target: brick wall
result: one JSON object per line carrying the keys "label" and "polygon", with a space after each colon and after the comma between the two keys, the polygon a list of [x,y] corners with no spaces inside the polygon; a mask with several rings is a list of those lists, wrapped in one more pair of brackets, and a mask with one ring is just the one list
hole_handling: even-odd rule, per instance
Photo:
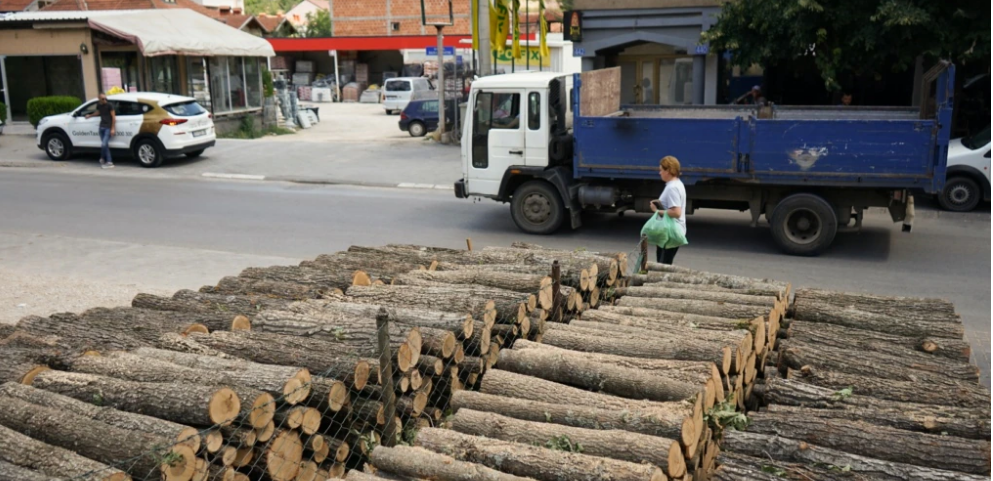
{"label": "brick wall", "polygon": [[[422,27],[420,0],[330,0],[335,36],[378,36],[435,34],[434,27]],[[455,26],[445,28],[445,34],[462,35],[470,34],[470,0],[453,0],[453,10],[455,18]],[[399,24],[399,30],[393,30],[393,23]],[[437,0],[424,0],[439,4]]]}

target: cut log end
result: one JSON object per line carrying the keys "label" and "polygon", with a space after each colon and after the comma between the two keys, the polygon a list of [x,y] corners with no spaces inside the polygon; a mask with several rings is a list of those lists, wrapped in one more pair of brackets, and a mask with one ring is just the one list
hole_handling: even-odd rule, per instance
{"label": "cut log end", "polygon": [[193,333],[209,334],[209,330],[208,327],[202,324],[195,323],[190,325],[183,329],[182,335],[187,336]]}
{"label": "cut log end", "polygon": [[250,425],[258,429],[265,427],[268,423],[272,422],[275,414],[276,406],[275,400],[273,396],[267,393],[263,393],[254,399],[252,405],[252,409],[248,420]]}
{"label": "cut log end", "polygon": [[300,430],[305,434],[310,435],[316,434],[319,431],[322,417],[322,415],[320,411],[314,408],[305,408],[301,422]]}
{"label": "cut log end", "polygon": [[202,443],[207,452],[211,454],[219,452],[224,446],[224,439],[222,433],[216,430],[205,433],[203,437]]}
{"label": "cut log end", "polygon": [[289,404],[294,405],[304,401],[309,395],[309,387],[305,388],[303,383],[298,378],[292,378],[284,384],[282,391],[284,401]]}
{"label": "cut log end", "polygon": [[467,339],[471,338],[474,332],[475,324],[474,320],[471,314],[467,315],[462,328],[462,338]]}
{"label": "cut log end", "polygon": [[265,454],[266,472],[273,481],[291,481],[298,475],[303,453],[303,445],[298,435],[291,431],[280,431],[269,445]]}
{"label": "cut log end", "polygon": [[188,446],[195,452],[199,452],[202,442],[200,435],[197,429],[190,427],[188,427],[183,429],[176,435],[175,440],[178,444],[183,444]]}
{"label": "cut log end", "polygon": [[184,444],[180,444],[172,447],[168,457],[168,462],[162,464],[160,468],[163,481],[188,481],[192,478],[196,470],[196,465],[197,459],[193,450],[188,446]]}
{"label": "cut log end", "polygon": [[373,285],[372,280],[368,274],[361,270],[357,270],[353,273],[352,280],[352,286],[369,286]]}
{"label": "cut log end", "polygon": [[261,428],[256,428],[257,436],[257,443],[265,443],[271,440],[274,434],[275,430],[275,423],[271,421]]}
{"label": "cut log end", "polygon": [[48,366],[36,366],[27,372],[21,379],[21,383],[25,385],[31,386],[38,375],[43,372],[51,370]]}
{"label": "cut log end", "polygon": [[209,402],[208,407],[209,416],[212,422],[217,425],[229,425],[235,420],[241,408],[241,402],[236,393],[232,390],[228,388],[221,388],[213,393]]}
{"label": "cut log end", "polygon": [[361,390],[367,385],[371,372],[371,365],[366,361],[358,361],[355,366],[354,371],[354,378],[353,385],[356,390]]}
{"label": "cut log end", "polygon": [[347,386],[343,383],[338,381],[335,381],[332,386],[328,395],[328,404],[331,411],[336,412],[341,411],[348,402],[349,398]]}
{"label": "cut log end", "polygon": [[671,443],[670,446],[668,456],[668,466],[667,468],[669,476],[673,478],[678,478],[684,476],[687,470],[683,451],[678,443]]}
{"label": "cut log end", "polygon": [[409,343],[403,342],[397,349],[396,353],[397,367],[400,372],[408,373],[415,363],[414,358],[413,351]]}
{"label": "cut log end", "polygon": [[237,315],[232,321],[230,329],[232,331],[251,331],[251,322],[246,316],[242,315]]}

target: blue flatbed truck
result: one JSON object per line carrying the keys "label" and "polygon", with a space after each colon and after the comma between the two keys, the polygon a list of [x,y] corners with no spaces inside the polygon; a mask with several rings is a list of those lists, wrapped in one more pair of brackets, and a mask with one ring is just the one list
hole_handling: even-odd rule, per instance
{"label": "blue flatbed truck", "polygon": [[519,229],[532,234],[552,234],[564,224],[580,228],[583,212],[617,213],[650,211],[649,202],[658,197],[664,185],[658,175],[659,159],[670,154],[680,160],[688,197],[687,214],[706,208],[749,211],[753,227],[764,214],[777,244],[789,255],[817,255],[831,244],[837,232],[859,230],[867,207],[887,207],[894,222],[903,222],[904,232],[913,226],[913,193],[933,194],[942,191],[949,142],[955,67],[943,62],[925,74],[920,108],[886,107],[673,106],[620,106],[620,69],[598,70],[570,76],[554,73],[525,73],[483,77],[472,83],[467,118],[462,131],[463,177],[454,184],[457,198],[487,198],[510,203],[512,217]]}

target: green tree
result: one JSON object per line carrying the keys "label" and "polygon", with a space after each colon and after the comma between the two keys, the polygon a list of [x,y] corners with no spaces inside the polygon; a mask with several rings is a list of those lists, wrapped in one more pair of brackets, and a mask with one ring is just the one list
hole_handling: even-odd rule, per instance
{"label": "green tree", "polygon": [[308,13],[306,17],[307,23],[303,34],[307,37],[327,37],[332,36],[332,27],[330,13],[325,10],[321,10],[314,13]]}
{"label": "green tree", "polygon": [[900,71],[911,67],[919,56],[929,60],[946,59],[961,63],[982,62],[989,68],[991,36],[988,5],[974,0],[950,0],[938,2],[933,0],[732,0],[724,4],[716,24],[702,36],[702,40],[709,43],[712,51],[732,53],[732,63],[741,67],[756,64],[770,66],[787,60],[811,57],[828,89],[839,89],[838,76],[846,71],[861,75],[873,75],[888,69]]}

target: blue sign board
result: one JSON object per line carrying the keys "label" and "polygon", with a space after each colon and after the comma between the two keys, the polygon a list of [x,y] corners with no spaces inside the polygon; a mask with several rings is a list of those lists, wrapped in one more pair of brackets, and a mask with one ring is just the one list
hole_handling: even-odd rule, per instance
{"label": "blue sign board", "polygon": [[709,45],[707,44],[702,44],[704,45],[699,45],[695,46],[695,52],[693,52],[697,55],[707,55],[709,52]]}
{"label": "blue sign board", "polygon": [[573,49],[573,56],[576,57],[581,57],[585,55],[585,49],[582,47],[578,47],[574,46]]}
{"label": "blue sign board", "polygon": [[[438,56],[438,51],[437,47],[428,46],[430,47],[426,47],[425,52],[427,56]],[[446,46],[443,51],[443,55],[448,56],[455,54],[455,48],[453,47]]]}

